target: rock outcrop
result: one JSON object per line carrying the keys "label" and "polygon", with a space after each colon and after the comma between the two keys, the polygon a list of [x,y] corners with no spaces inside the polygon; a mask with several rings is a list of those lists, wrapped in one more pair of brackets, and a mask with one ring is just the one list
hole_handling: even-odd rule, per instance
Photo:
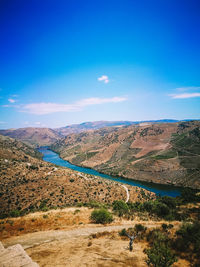
{"label": "rock outcrop", "polygon": [[4,248],[3,244],[0,241],[0,267],[39,267],[39,265],[37,263],[33,262],[31,258],[28,255],[20,244],[14,245],[7,248]]}

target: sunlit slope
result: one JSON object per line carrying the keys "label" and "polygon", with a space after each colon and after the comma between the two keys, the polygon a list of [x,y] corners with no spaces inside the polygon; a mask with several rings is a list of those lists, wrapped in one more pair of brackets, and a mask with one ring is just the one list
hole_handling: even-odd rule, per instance
{"label": "sunlit slope", "polygon": [[74,164],[89,167],[108,174],[121,176],[134,179],[166,184],[170,184],[200,188],[200,162],[200,147],[199,143],[200,139],[199,133],[200,129],[200,121],[155,124],[140,126],[132,125],[119,128],[105,128],[95,131],[69,135],[65,138],[55,143],[52,148],[59,153],[61,157],[69,161]]}

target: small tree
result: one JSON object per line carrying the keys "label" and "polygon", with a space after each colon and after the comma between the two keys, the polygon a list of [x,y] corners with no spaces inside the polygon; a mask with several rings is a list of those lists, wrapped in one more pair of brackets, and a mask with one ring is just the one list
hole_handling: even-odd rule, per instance
{"label": "small tree", "polygon": [[170,267],[177,260],[175,256],[172,252],[171,250],[166,243],[155,242],[152,248],[148,249],[145,251],[148,257],[147,261],[148,266],[155,267]]}
{"label": "small tree", "polygon": [[109,223],[113,221],[113,217],[111,213],[107,210],[103,208],[102,209],[96,210],[95,210],[91,213],[91,217],[90,217],[93,222],[97,223],[106,224],[104,223]]}
{"label": "small tree", "polygon": [[125,214],[127,214],[129,212],[129,208],[127,204],[122,200],[117,200],[113,202],[113,209],[118,215],[119,216],[121,217],[122,216]]}

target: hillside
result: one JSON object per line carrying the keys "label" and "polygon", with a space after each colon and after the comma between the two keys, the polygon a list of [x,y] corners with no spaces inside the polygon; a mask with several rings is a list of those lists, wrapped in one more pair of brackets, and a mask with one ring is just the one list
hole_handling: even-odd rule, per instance
{"label": "hillside", "polygon": [[51,148],[59,153],[63,159],[67,160],[74,164],[92,168],[104,173],[110,174],[116,176],[122,176],[127,178],[165,184],[171,184],[196,188],[200,188],[200,121],[190,121],[186,122],[168,123],[145,125],[141,126],[135,125],[126,126],[118,128],[104,128],[99,130],[68,135],[66,138],[58,141]]}
{"label": "hillside", "polygon": [[[52,164],[40,160],[41,155],[32,148],[20,142],[8,137],[0,136],[0,201],[1,205],[0,212],[0,217],[4,217],[18,215],[22,215],[29,212],[39,210],[46,210],[50,208],[63,207],[80,203],[87,203],[91,201],[98,201],[104,203],[111,203],[117,199],[121,199],[126,200],[127,196],[125,188],[121,186],[121,184],[110,181],[107,181],[100,178],[89,175],[84,175],[66,168],[58,167]],[[140,193],[140,190],[135,187],[127,186],[130,196],[130,201],[143,199]],[[155,195],[149,192],[148,196]]]}
{"label": "hillside", "polygon": [[49,145],[53,143],[62,137],[60,134],[52,129],[48,128],[36,128],[28,127],[26,128],[12,129],[4,130],[0,130],[0,134],[2,135],[9,136],[9,137],[17,139],[27,144],[34,146],[45,146]]}
{"label": "hillside", "polygon": [[55,129],[57,132],[65,136],[66,136],[73,133],[80,133],[85,131],[94,130],[100,129],[106,127],[117,127],[121,126],[130,125],[134,124],[134,122],[126,121],[95,121],[93,122],[86,122],[79,124],[73,124],[68,126]]}
{"label": "hillside", "polygon": [[148,123],[146,124],[152,123],[175,122],[174,120],[162,120],[156,121],[150,121],[146,122],[142,121],[135,122],[129,121],[102,121],[86,122],[79,124],[73,124],[65,127],[55,128],[56,129],[48,128],[41,128],[29,127],[16,129],[12,129],[0,130],[0,134],[2,135],[11,137],[21,141],[34,147],[41,146],[48,146],[68,135],[74,133],[82,133],[80,132],[95,130],[100,129],[106,127],[116,127],[127,126],[135,124],[139,124]]}

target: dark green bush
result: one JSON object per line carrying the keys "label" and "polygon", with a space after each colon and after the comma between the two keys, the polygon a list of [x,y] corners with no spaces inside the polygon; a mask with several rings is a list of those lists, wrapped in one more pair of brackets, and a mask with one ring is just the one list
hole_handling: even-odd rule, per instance
{"label": "dark green bush", "polygon": [[146,255],[147,253],[148,258],[146,262],[147,262],[148,266],[155,267],[170,267],[176,260],[175,254],[173,253],[171,249],[171,245],[169,237],[168,238],[167,233],[163,233],[161,230],[157,229],[153,229],[153,230],[149,232],[147,236],[147,240],[149,243],[151,247],[150,248],[145,250]]}
{"label": "dark green bush", "polygon": [[39,210],[46,211],[48,210],[48,207],[46,206],[48,201],[47,199],[43,200],[42,200],[39,207]]}
{"label": "dark green bush", "polygon": [[125,228],[123,228],[120,232],[119,230],[119,235],[122,236],[127,236],[127,232]]}
{"label": "dark green bush", "polygon": [[159,200],[159,202],[163,203],[169,207],[171,209],[175,209],[177,204],[177,202],[176,198],[167,196],[163,196],[165,197],[161,197]]}
{"label": "dark green bush", "polygon": [[154,203],[153,209],[154,213],[161,217],[165,217],[165,216],[169,215],[170,211],[169,207],[165,204],[160,202],[155,202],[155,205]]}
{"label": "dark green bush", "polygon": [[156,241],[150,249],[145,250],[146,255],[147,253],[148,258],[146,262],[147,262],[148,266],[155,267],[170,267],[176,261],[177,261],[176,257],[172,251],[166,243],[162,242],[161,243]]}
{"label": "dark green bush", "polygon": [[184,252],[184,256],[188,261],[193,263],[192,267],[193,266],[200,266],[200,222],[196,221],[198,222],[182,224],[180,228],[176,233],[177,237],[174,241],[173,245],[174,249],[175,249],[180,252]]}
{"label": "dark green bush", "polygon": [[168,242],[169,240],[169,239],[166,234],[167,233],[163,233],[160,229],[154,229],[148,233],[147,237],[147,241],[151,243],[152,245],[155,241],[160,242]]}
{"label": "dark green bush", "polygon": [[98,210],[94,210],[91,214],[91,217],[90,217],[93,222],[97,223],[106,224],[104,223],[109,223],[113,221],[113,217],[111,213],[107,210],[103,208],[102,208]]}
{"label": "dark green bush", "polygon": [[137,233],[140,232],[145,232],[147,228],[145,227],[141,224],[136,224],[134,228]]}
{"label": "dark green bush", "polygon": [[182,224],[182,225],[178,231],[176,233],[178,238],[177,239],[177,243],[179,250],[184,251],[188,250],[192,250],[195,252],[200,251],[200,222],[196,222],[192,223]]}
{"label": "dark green bush", "polygon": [[12,212],[11,210],[9,214],[10,216],[11,217],[17,217],[21,216],[21,212],[18,210],[12,210]]}
{"label": "dark green bush", "polygon": [[181,193],[181,196],[180,197],[183,202],[184,203],[188,203],[193,202],[200,201],[200,196],[196,194],[196,191],[192,189],[188,188],[184,188]]}
{"label": "dark green bush", "polygon": [[113,202],[113,211],[114,211],[119,215],[117,216],[122,216],[126,214],[128,214],[129,210],[129,208],[127,204],[128,203],[126,203],[122,200],[117,200]]}

